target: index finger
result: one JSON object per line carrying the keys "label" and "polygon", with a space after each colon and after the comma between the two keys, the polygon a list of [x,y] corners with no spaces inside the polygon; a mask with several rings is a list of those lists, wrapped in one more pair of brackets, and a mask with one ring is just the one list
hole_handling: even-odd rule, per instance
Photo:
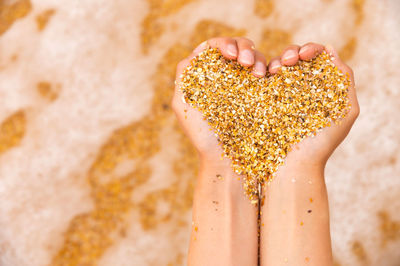
{"label": "index finger", "polygon": [[359,106],[356,94],[355,83],[354,78],[354,74],[351,68],[342,61],[339,56],[337,52],[331,45],[327,45],[326,47],[325,45],[325,51],[332,57],[332,61],[336,66],[339,70],[348,75],[351,83],[349,87],[348,93],[349,101],[351,106],[350,113],[352,116],[350,120],[354,121],[355,119],[358,115],[360,111],[359,110]]}
{"label": "index finger", "polygon": [[204,41],[195,48],[190,55],[182,60],[177,64],[175,80],[175,82],[176,86],[179,81],[180,83],[180,78],[183,71],[186,67],[190,65],[190,61],[196,56],[206,49],[209,46],[207,41]]}
{"label": "index finger", "polygon": [[351,68],[342,61],[339,56],[336,50],[330,45],[326,45],[325,47],[325,51],[332,57],[332,61],[338,68],[340,70],[345,73],[349,75],[350,80],[353,86],[355,85],[354,78],[354,74]]}

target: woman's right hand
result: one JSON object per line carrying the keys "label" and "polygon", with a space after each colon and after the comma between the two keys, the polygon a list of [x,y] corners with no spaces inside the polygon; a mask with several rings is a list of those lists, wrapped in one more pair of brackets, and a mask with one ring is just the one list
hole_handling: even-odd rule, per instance
{"label": "woman's right hand", "polygon": [[183,94],[179,86],[181,74],[193,58],[205,49],[209,47],[214,48],[218,48],[225,58],[236,60],[242,65],[248,67],[252,67],[252,73],[258,77],[263,77],[266,73],[266,61],[264,55],[259,51],[255,50],[254,43],[248,39],[240,37],[233,38],[225,37],[213,38],[200,44],[189,56],[178,63],[176,74],[175,91],[172,103],[172,107],[175,112],[178,119],[185,132],[198,151],[201,159],[209,164],[221,164],[230,166],[229,160],[221,160],[222,149],[219,145],[216,137],[212,129],[203,118],[202,114],[187,103],[183,103]]}

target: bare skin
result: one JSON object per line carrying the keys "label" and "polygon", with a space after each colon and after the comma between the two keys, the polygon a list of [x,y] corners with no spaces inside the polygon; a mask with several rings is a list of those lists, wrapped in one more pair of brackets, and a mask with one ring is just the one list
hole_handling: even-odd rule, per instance
{"label": "bare skin", "polygon": [[[221,159],[222,150],[209,126],[200,113],[182,101],[182,93],[179,87],[179,76],[192,58],[207,47],[207,43],[201,43],[190,56],[179,63],[177,70],[177,84],[172,104],[174,110],[180,123],[200,155],[200,174],[197,180],[194,197],[192,218],[193,222],[188,257],[188,265],[194,266],[215,265],[246,265],[250,266],[257,265],[258,245],[257,230],[258,208],[252,204],[243,193],[242,184],[243,178],[232,171],[229,159]],[[252,66],[256,64],[259,68],[254,68],[255,75],[264,76],[266,72],[265,59],[260,52],[255,50],[253,42],[244,38],[215,38],[208,40],[208,45],[214,48],[218,48],[225,57],[238,60],[243,66]]]}
{"label": "bare skin", "polygon": [[[325,49],[335,57],[334,63],[343,71],[349,74],[354,85],[353,75],[350,68],[340,61],[333,49],[310,43],[301,47],[294,45],[287,47],[280,57],[275,58],[267,65],[263,54],[256,50],[252,41],[244,38],[213,38],[199,45],[190,56],[179,63],[177,68],[176,85],[172,106],[182,127],[198,151],[201,160],[200,174],[197,180],[193,205],[193,223],[188,258],[188,265],[257,265],[258,253],[258,209],[248,201],[242,190],[242,177],[233,172],[228,159],[221,160],[222,150],[209,126],[200,113],[182,101],[182,93],[179,87],[180,75],[191,59],[208,46],[218,48],[226,58],[235,59],[242,65],[252,67],[252,73],[258,77],[264,77],[267,71],[273,74],[277,72],[282,65],[294,65],[300,60],[311,60]],[[267,189],[265,203],[262,210],[261,245],[261,265],[332,265],[329,226],[329,212],[323,170],[328,158],[348,133],[359,112],[354,86],[352,86],[349,95],[352,107],[350,113],[340,124],[325,129],[313,138],[309,138],[301,142],[287,156],[284,166],[279,168],[276,179]]]}
{"label": "bare skin", "polygon": [[329,157],[348,134],[359,113],[359,109],[354,84],[354,78],[352,70],[342,62],[332,47],[325,47],[318,44],[310,43],[301,47],[296,45],[289,46],[280,57],[272,59],[269,65],[269,71],[276,73],[280,66],[284,65],[288,66],[296,64],[299,60],[309,60],[325,50],[334,57],[333,61],[338,68],[349,75],[352,84],[349,90],[349,98],[351,109],[346,117],[342,120],[340,124],[325,128],[314,137],[305,139],[294,147],[285,160],[285,164],[279,168],[273,181],[264,191],[265,203],[262,208],[261,247],[261,265],[322,265],[326,266],[333,265],[329,224],[329,210],[327,193],[324,178],[324,168]]}

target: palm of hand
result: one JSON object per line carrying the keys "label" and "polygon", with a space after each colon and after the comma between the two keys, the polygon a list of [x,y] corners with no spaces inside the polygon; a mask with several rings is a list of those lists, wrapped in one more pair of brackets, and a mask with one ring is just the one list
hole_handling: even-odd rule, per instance
{"label": "palm of hand", "polygon": [[[349,91],[349,101],[352,107],[347,116],[338,124],[325,128],[314,137],[309,137],[296,144],[288,155],[288,160],[303,163],[324,165],[326,161],[335,149],[345,138],[358,115],[359,109],[354,87],[354,79],[351,69],[341,61],[334,50],[330,47],[326,48],[315,44],[306,44],[311,47],[303,56],[304,60],[310,59],[321,53],[324,49],[333,55],[334,59],[333,61],[341,71],[349,74],[352,86]],[[173,108],[181,125],[190,139],[197,149],[201,157],[207,157],[208,161],[219,161],[223,152],[212,129],[203,118],[202,114],[183,101],[183,95],[179,87],[179,78],[185,67],[189,64],[190,60],[207,47],[207,43],[201,43],[189,57],[181,61],[177,68],[177,85],[175,91],[173,102]],[[218,47],[226,58],[236,59],[223,48],[227,48],[231,38],[217,38],[209,41],[208,44],[212,47]],[[302,58],[300,47],[296,46],[289,46],[283,53],[283,58],[287,51],[297,51],[297,60],[285,60],[280,58],[279,64],[292,65]],[[240,53],[242,47],[255,49],[250,40],[240,38],[235,40],[239,47],[238,62],[240,63]],[[255,56],[253,63],[258,67],[260,62],[264,64],[266,71],[265,59],[262,59],[259,51],[253,51]],[[276,74],[276,58],[269,63],[269,71]]]}

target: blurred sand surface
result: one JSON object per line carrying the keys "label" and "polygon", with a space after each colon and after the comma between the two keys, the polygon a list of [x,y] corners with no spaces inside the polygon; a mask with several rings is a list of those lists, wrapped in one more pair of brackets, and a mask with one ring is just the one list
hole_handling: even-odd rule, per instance
{"label": "blurred sand surface", "polygon": [[330,159],[326,172],[331,212],[331,231],[336,265],[400,266],[400,260],[400,80],[400,2],[396,0],[332,0],[294,1],[284,0],[226,1],[198,0],[94,1],[0,0],[0,266],[85,265],[113,266],[134,265],[185,265],[191,221],[191,202],[197,163],[195,151],[181,131],[170,107],[176,63],[188,54],[201,41],[214,36],[245,36],[252,39],[268,58],[278,55],[287,44],[312,41],[332,45],[338,49],[342,58],[354,69],[361,114],[349,136]]}

